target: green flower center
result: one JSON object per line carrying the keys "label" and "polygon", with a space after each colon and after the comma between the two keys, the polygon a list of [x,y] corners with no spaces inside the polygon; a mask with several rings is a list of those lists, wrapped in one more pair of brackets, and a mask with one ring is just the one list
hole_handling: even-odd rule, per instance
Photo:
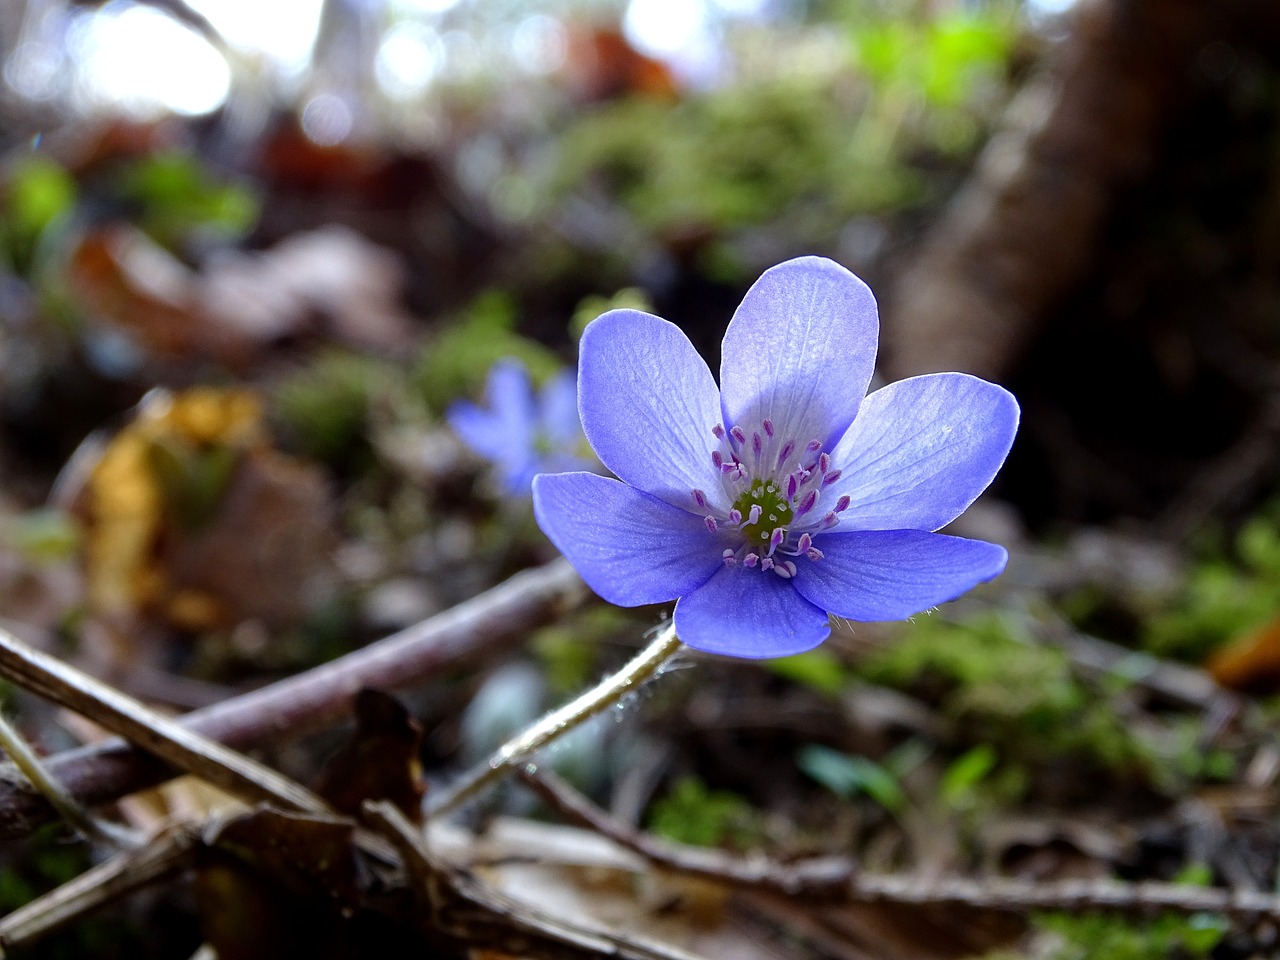
{"label": "green flower center", "polygon": [[[733,507],[741,513],[743,520],[741,531],[747,544],[767,547],[773,531],[777,528],[786,528],[793,518],[793,508],[786,498],[784,491],[776,481],[757,479],[733,502]],[[753,517],[753,507],[760,507],[759,513]]]}

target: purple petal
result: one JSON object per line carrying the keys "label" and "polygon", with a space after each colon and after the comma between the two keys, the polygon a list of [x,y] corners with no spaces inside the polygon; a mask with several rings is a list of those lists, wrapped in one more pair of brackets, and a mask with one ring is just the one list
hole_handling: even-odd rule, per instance
{"label": "purple petal", "polygon": [[852,273],[832,261],[812,256],[785,262],[766,271],[749,290],[730,323],[723,342],[721,384],[726,425],[743,424],[755,429],[765,417],[770,418],[777,434],[802,446],[815,438],[826,446],[836,441],[854,419],[873,373],[878,339],[877,305],[869,288]]}
{"label": "purple petal", "polygon": [[575,440],[581,439],[581,425],[578,409],[576,376],[570,371],[564,371],[551,378],[543,387],[539,396],[539,409],[541,429],[549,440],[567,449],[572,447]]}
{"label": "purple petal", "polygon": [[450,426],[471,449],[496,463],[506,488],[514,492],[527,493],[534,472],[536,415],[531,383],[524,367],[514,360],[503,360],[494,364],[489,373],[486,384],[487,409],[465,401],[454,403],[445,415]]}
{"label": "purple petal", "polygon": [[681,597],[675,609],[676,633],[686,645],[708,652],[747,658],[769,658],[786,656],[806,651],[820,644],[830,633],[827,614],[799,595],[788,581],[767,570],[723,567],[697,590]]}
{"label": "purple petal", "polygon": [[534,512],[540,526],[594,591],[610,602],[626,607],[668,601],[700,587],[723,563],[721,554],[727,543],[708,533],[702,518],[679,509],[616,480],[589,473],[540,474],[533,481]]}
{"label": "purple petal", "polygon": [[826,533],[815,540],[824,555],[822,559],[801,563],[793,582],[797,591],[810,601],[837,616],[858,621],[899,620],[955,598],[1004,571],[1008,551],[996,544],[913,530]]}
{"label": "purple petal", "polygon": [[721,419],[718,391],[708,367],[679,328],[660,318],[634,310],[612,310],[589,323],[580,342],[579,407],[586,436],[602,463],[621,479],[678,507],[687,506],[693,489],[703,489],[713,503],[725,506],[723,488],[710,456],[717,443],[711,432]]}
{"label": "purple petal", "polygon": [[938,529],[957,518],[991,482],[1010,449],[1018,427],[1019,408],[1014,396],[1000,386],[965,374],[941,372],[892,383],[867,397],[857,418],[833,451],[833,463],[841,469],[841,477],[823,497],[849,495],[851,507],[841,515],[841,530]]}

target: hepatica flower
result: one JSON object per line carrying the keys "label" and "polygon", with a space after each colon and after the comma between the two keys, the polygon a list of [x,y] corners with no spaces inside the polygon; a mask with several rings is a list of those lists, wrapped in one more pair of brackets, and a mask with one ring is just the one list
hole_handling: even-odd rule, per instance
{"label": "hepatica flower", "polygon": [[1012,444],[1020,412],[1014,397],[996,384],[955,372],[906,379],[864,396],[872,375],[878,339],[878,308],[867,285],[830,260],[809,257],[786,262],[763,273],[738,307],[723,340],[720,387],[681,330],[660,318],[633,310],[613,310],[588,324],[580,345],[579,409],[586,438],[617,480],[585,473],[541,475],[532,484],[537,521],[593,589],[610,602],[630,606],[675,600],[675,630],[685,643],[702,650],[744,657],[778,657],[808,650],[829,636],[828,614],[859,621],[902,619],[956,597],[1004,570],[1008,553],[999,545],[934,533],[955,518],[989,485]]}
{"label": "hepatica flower", "polygon": [[577,407],[575,378],[570,371],[555,375],[536,395],[527,370],[515,359],[504,359],[494,364],[489,373],[486,385],[488,409],[466,401],[456,402],[447,413],[446,420],[464,442],[476,452],[494,463],[504,486],[511,493],[528,494],[535,473],[583,469],[590,464],[580,454],[583,438]]}

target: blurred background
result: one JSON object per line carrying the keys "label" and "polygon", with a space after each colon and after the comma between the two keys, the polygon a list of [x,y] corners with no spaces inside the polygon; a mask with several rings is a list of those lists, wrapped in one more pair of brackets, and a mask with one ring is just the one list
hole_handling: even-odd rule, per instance
{"label": "blurred background", "polygon": [[[533,524],[527,501],[448,428],[447,411],[462,398],[483,403],[492,364],[515,357],[538,385],[571,367],[583,325],[610,306],[639,306],[679,323],[713,366],[731,310],[762,269],[795,255],[826,254],[865,278],[881,300],[883,378],[958,368],[1008,385],[1023,403],[1023,430],[998,485],[957,530],[1011,545],[1015,563],[978,610],[931,620],[892,656],[875,629],[843,633],[822,656],[790,666],[699,665],[716,681],[651,706],[657,719],[565,762],[632,820],[694,843],[808,845],[830,816],[847,844],[895,864],[920,862],[903,802],[933,803],[948,826],[939,863],[1110,870],[1169,877],[1194,859],[1212,878],[1254,876],[1271,889],[1280,837],[1268,812],[1265,857],[1225,869],[1179,806],[1204,785],[1242,787],[1280,685],[1280,8],[1268,0],[739,0],[10,0],[0,4],[0,623],[141,696],[185,710],[322,661],[450,606],[554,553]],[[460,763],[620,659],[655,617],[592,606],[540,634],[526,651],[431,688],[412,709],[427,726],[427,768]],[[1063,637],[1104,637],[1111,654],[1163,659],[1251,696],[1254,725],[1206,719],[1209,706],[1102,683]],[[1075,835],[995,840],[983,826],[994,809],[1078,809],[1082,782],[1117,786],[1107,824],[1146,815],[1152,829],[1102,853]],[[65,868],[27,851],[0,872],[0,899],[10,908]],[[845,710],[836,728],[812,718],[855,686],[910,699],[938,723],[890,698],[880,719]],[[726,714],[725,695],[791,699],[799,713],[769,729]],[[93,735],[27,705],[31,737],[51,751]],[[195,935],[192,918],[176,908],[171,941],[120,948],[176,957]],[[1195,956],[1246,956],[1220,937]],[[320,747],[276,760],[310,770]],[[1274,792],[1275,768],[1248,789]]]}

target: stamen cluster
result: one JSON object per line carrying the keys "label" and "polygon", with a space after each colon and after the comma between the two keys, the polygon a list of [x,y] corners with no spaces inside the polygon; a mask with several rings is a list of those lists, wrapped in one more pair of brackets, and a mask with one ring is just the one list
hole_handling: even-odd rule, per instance
{"label": "stamen cluster", "polygon": [[717,508],[702,489],[692,489],[692,496],[710,534],[726,532],[741,536],[741,544],[722,550],[724,565],[771,571],[788,580],[799,572],[795,559],[802,557],[815,562],[823,558],[823,552],[812,544],[814,535],[839,524],[839,514],[850,506],[850,497],[841,495],[827,511],[817,509],[824,489],[839,480],[842,471],[832,468],[830,455],[822,450],[822,442],[815,439],[801,447],[796,438],[780,438],[771,419],[766,418],[749,434],[740,424],[727,429],[719,423],[712,430],[718,446],[709,453],[731,507],[727,511]]}

